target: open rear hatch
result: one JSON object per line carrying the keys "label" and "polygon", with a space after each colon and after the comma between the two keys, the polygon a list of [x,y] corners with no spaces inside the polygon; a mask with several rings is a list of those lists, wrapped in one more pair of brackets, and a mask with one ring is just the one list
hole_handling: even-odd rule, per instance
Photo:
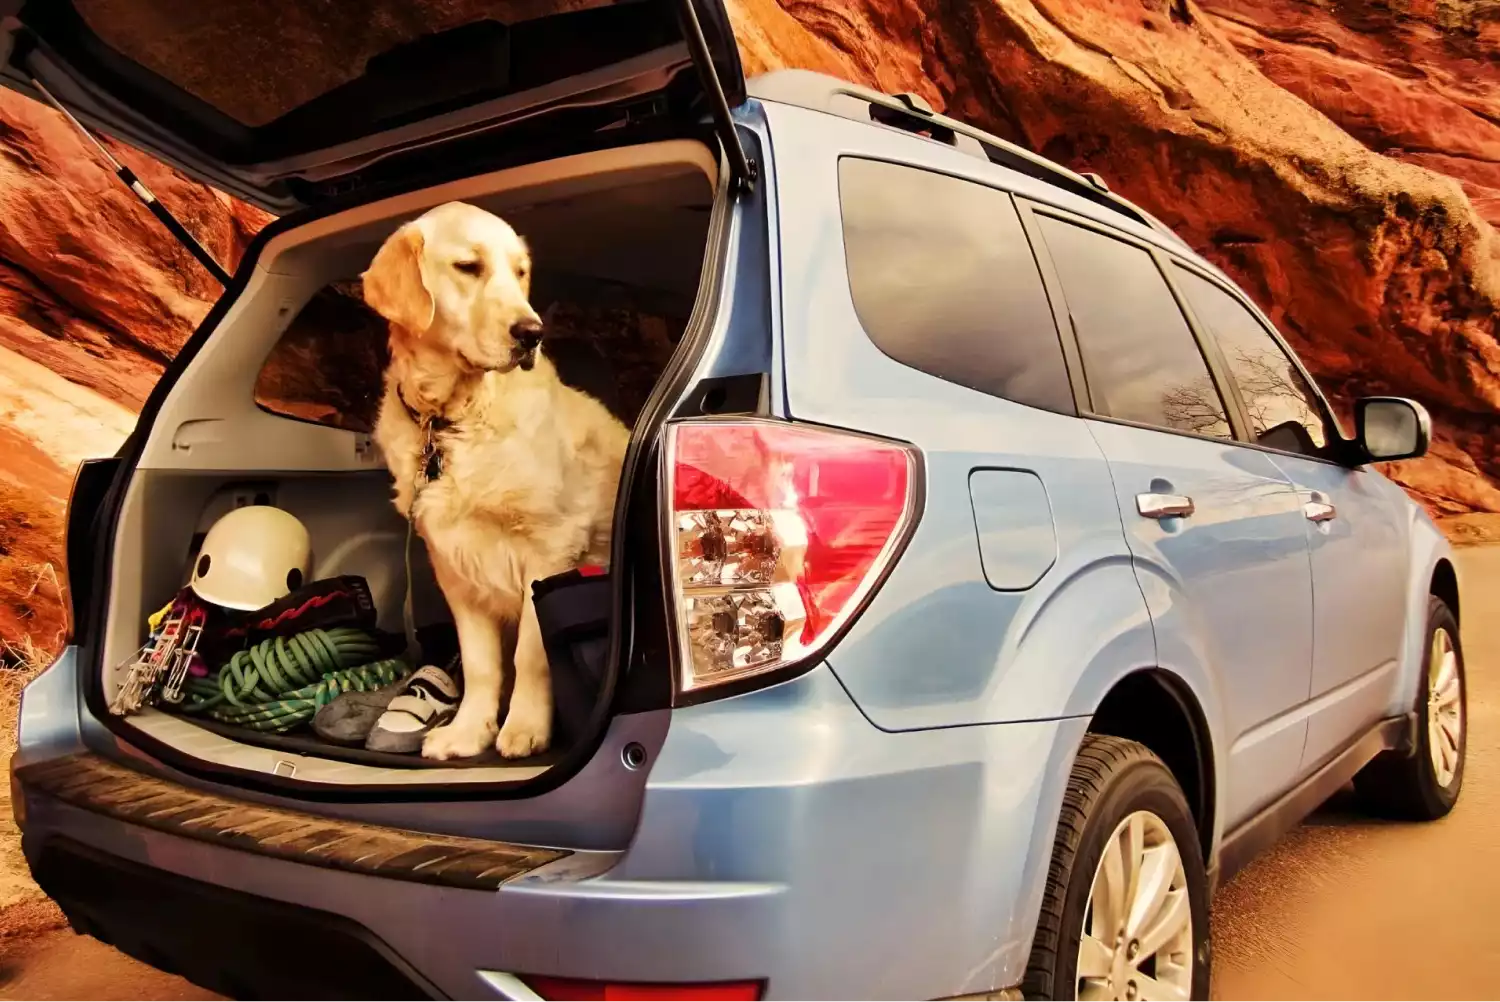
{"label": "open rear hatch", "polygon": [[0,0],[0,60],[4,85],[41,99],[38,83],[85,125],[133,145],[218,188],[279,214],[379,185],[408,183],[462,165],[468,174],[482,170],[485,153],[514,157],[528,147],[646,120],[685,123],[712,116],[737,183],[754,177],[730,123],[728,109],[744,100],[745,81],[723,0],[221,0],[196,4],[167,0]]}
{"label": "open rear hatch", "polygon": [[[573,152],[668,139],[718,136],[730,190],[746,190],[756,177],[729,110],[746,99],[743,73],[723,0],[262,0],[184,4],[174,0],[0,0],[0,85],[58,104],[84,126],[146,151],[198,179],[282,216],[252,249],[228,293],[241,299],[267,241],[301,224],[395,195]],[[141,424],[114,460],[84,470],[82,502],[97,514],[70,517],[70,555],[76,554],[75,623],[85,663],[101,661],[115,544],[127,493],[170,391],[227,314],[222,302],[172,364],[143,409]],[[651,452],[640,429],[665,418],[666,395],[643,413],[621,483],[622,496]],[[557,772],[569,775],[589,762],[581,745],[559,761]],[[688,379],[691,365],[679,351],[662,382]],[[616,586],[613,652],[620,648],[621,588]],[[231,768],[208,770],[221,778],[249,775]]]}

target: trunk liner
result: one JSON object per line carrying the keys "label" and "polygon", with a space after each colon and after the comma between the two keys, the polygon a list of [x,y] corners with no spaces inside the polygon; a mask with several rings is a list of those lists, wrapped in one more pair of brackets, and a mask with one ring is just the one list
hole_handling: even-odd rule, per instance
{"label": "trunk liner", "polygon": [[562,752],[555,750],[523,759],[504,759],[492,748],[481,755],[466,759],[442,761],[425,760],[418,755],[407,755],[370,751],[363,748],[340,746],[307,735],[267,733],[207,719],[189,717],[195,725],[247,745],[263,747],[333,760],[387,768],[418,769],[493,767],[550,767],[562,758]]}

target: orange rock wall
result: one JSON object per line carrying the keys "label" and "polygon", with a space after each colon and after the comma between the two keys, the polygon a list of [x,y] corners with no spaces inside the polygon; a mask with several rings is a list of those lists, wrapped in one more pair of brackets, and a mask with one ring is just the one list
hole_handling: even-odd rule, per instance
{"label": "orange rock wall", "polygon": [[[1098,171],[1234,275],[1276,320],[1338,401],[1374,391],[1414,395],[1432,408],[1440,433],[1432,456],[1393,471],[1433,512],[1500,511],[1500,436],[1492,429],[1500,401],[1496,308],[1500,295],[1500,154],[1500,6],[1487,0],[998,0],[728,0],[749,73],[788,65],[824,70],[889,91],[916,91],[936,106],[1074,167]],[[52,111],[0,92],[0,349],[43,364],[85,390],[137,409],[162,368],[209,308],[219,290]],[[43,616],[51,633],[58,611],[46,609],[46,564],[57,564],[62,496],[71,472],[59,455],[18,437],[5,400],[0,425],[15,462],[0,461],[0,585],[14,577],[22,597],[0,588],[0,637],[12,641]],[[114,149],[226,264],[233,264],[268,217],[126,149]],[[99,439],[100,450],[112,452],[117,430]]]}
{"label": "orange rock wall", "polygon": [[790,65],[825,70],[889,91],[915,91],[940,108],[1073,167],[1097,171],[1236,277],[1272,316],[1340,404],[1362,393],[1393,392],[1415,396],[1432,408],[1440,435],[1432,457],[1400,466],[1394,473],[1435,511],[1500,510],[1500,442],[1491,430],[1500,392],[1496,305],[1500,300],[1500,240],[1483,215],[1494,215],[1495,162],[1500,145],[1500,6],[1447,0],[1347,0],[1336,5],[1290,0],[1050,0],[730,0],[749,72]]}

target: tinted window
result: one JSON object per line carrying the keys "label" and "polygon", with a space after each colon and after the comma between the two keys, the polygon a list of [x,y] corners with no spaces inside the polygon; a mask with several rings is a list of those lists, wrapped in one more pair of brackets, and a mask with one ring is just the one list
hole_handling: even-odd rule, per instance
{"label": "tinted window", "polygon": [[1076,334],[1094,409],[1105,416],[1214,437],[1232,438],[1224,406],[1192,333],[1151,255],[1143,249],[1053,217],[1038,217],[1062,283]]}
{"label": "tinted window", "polygon": [[322,288],[295,316],[267,358],[258,375],[254,391],[256,405],[274,414],[359,432],[372,430],[383,387],[382,376],[387,358],[387,323],[364,304],[358,282],[343,282]]}
{"label": "tinted window", "polygon": [[945,380],[1032,406],[1070,413],[1075,410],[1055,324],[1030,246],[1010,197],[1004,192],[935,173],[875,161],[847,158],[840,161],[840,193],[848,275],[858,317],[873,342],[892,359]]}
{"label": "tinted window", "polygon": [[1311,387],[1277,342],[1253,314],[1228,292],[1194,273],[1177,266],[1176,272],[1189,302],[1200,323],[1214,333],[1246,409],[1255,441],[1264,446],[1307,455],[1325,455],[1330,440],[1318,401]]}
{"label": "tinted window", "polygon": [[[387,363],[388,324],[365,305],[358,280],[325,286],[297,313],[263,363],[253,391],[257,406],[279,416],[360,432],[372,431],[383,392],[383,374]],[[677,297],[663,297],[648,307],[633,307],[615,287],[572,275],[564,285],[542,277],[533,288],[532,300],[548,319],[545,349],[563,382],[595,397],[628,425],[634,422],[675,348],[687,323]]]}

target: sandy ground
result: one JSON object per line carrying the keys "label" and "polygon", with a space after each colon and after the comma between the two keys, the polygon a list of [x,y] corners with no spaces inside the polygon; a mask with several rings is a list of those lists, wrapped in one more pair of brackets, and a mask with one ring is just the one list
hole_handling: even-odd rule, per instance
{"label": "sandy ground", "polygon": [[71,472],[83,459],[112,455],[135,425],[135,415],[128,409],[8,349],[0,349],[0,424],[34,445],[71,476]]}
{"label": "sandy ground", "polygon": [[[1500,982],[1500,922],[1493,905],[1500,897],[1500,678],[1500,619],[1489,617],[1484,597],[1500,594],[1500,545],[1460,550],[1466,601],[1464,631],[1469,670],[1469,756],[1462,799],[1449,819],[1430,825],[1381,824],[1359,816],[1343,798],[1336,798],[1221,890],[1214,907],[1215,966],[1214,997],[1228,999],[1361,998],[1365,999],[1494,998]],[[147,968],[90,939],[56,928],[28,936],[6,936],[6,919],[23,917],[0,910],[0,999],[210,999],[215,997],[180,979]],[[44,925],[55,920],[44,903],[30,902],[30,920]]]}
{"label": "sandy ground", "polygon": [[[4,347],[0,349],[0,468],[0,476],[25,488],[27,500],[37,506],[55,505],[60,512],[77,465],[82,459],[112,455],[136,422],[131,411]],[[27,878],[19,849],[19,839],[11,820],[8,783],[0,786],[0,952],[12,934],[57,924],[61,919]],[[0,693],[0,769],[8,768],[15,705],[13,680],[5,679],[6,690]],[[40,647],[49,648],[56,642],[53,636],[31,636]],[[0,552],[0,562],[21,559],[14,553]],[[30,506],[25,511],[34,515],[40,508]],[[21,638],[6,636],[5,641],[16,642]]]}

